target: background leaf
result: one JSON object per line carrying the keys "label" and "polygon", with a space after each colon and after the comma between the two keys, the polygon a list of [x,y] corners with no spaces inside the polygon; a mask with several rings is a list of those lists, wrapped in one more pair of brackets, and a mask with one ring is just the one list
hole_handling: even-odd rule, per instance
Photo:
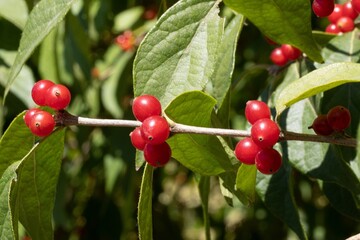
{"label": "background leaf", "polygon": [[[193,171],[202,175],[216,175],[226,170],[232,168],[228,157],[219,140],[216,136],[193,134],[176,134],[167,140],[171,147],[172,151],[172,157],[177,160],[185,166]],[[166,113],[169,118],[177,123],[206,127],[211,127],[211,115],[215,104],[215,100],[209,96],[199,91],[191,91],[183,94],[173,100],[165,110]]]}
{"label": "background leaf", "polygon": [[26,21],[28,17],[28,8],[25,0],[12,0],[10,5],[8,1],[4,0],[0,0],[0,16],[1,16],[9,21],[19,28],[22,29],[24,28]]}
{"label": "background leaf", "polygon": [[4,95],[4,100],[8,93],[13,82],[20,71],[22,67],[25,62],[29,57],[34,50],[52,29],[61,21],[68,11],[75,0],[61,0],[57,1],[47,0],[42,0],[36,5],[30,14],[25,26],[16,58],[11,68]]}
{"label": "background leaf", "polygon": [[149,32],[142,42],[138,50],[134,63],[134,95],[138,96],[144,93],[155,95],[160,99],[161,103],[165,106],[175,97],[184,92],[192,90],[202,90],[213,73],[215,67],[217,50],[220,43],[223,32],[223,22],[219,17],[218,1],[198,0],[191,0],[179,2],[165,12],[160,18],[153,29]]}
{"label": "background leaf", "polygon": [[311,17],[311,3],[306,0],[296,0],[292,1],[282,0],[254,0],[250,1],[242,0],[224,0],[225,4],[239,13],[242,14],[256,25],[267,37],[280,44],[290,44],[300,49],[305,53],[313,60],[319,62],[323,61],[318,47],[312,36]]}

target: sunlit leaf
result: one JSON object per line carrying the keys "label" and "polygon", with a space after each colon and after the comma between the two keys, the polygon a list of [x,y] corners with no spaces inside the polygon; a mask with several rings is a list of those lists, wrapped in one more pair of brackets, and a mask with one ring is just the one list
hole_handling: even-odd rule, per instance
{"label": "sunlit leaf", "polygon": [[290,44],[300,49],[308,55],[312,60],[319,62],[323,61],[319,48],[313,38],[311,22],[311,3],[307,0],[295,0],[291,1],[285,0],[254,0],[250,1],[244,0],[224,0],[225,4],[229,7],[242,14],[256,25],[267,37],[280,44]]}
{"label": "sunlit leaf", "polygon": [[18,27],[18,28],[23,29],[25,25],[26,21],[28,17],[28,9],[25,0],[12,0],[10,5],[9,1],[5,0],[0,0],[0,16],[6,19]]}
{"label": "sunlit leaf", "polygon": [[255,165],[250,165],[242,164],[239,168],[237,173],[236,182],[236,189],[243,194],[250,204],[253,204],[255,201],[256,193],[255,189],[256,181],[257,170]]}

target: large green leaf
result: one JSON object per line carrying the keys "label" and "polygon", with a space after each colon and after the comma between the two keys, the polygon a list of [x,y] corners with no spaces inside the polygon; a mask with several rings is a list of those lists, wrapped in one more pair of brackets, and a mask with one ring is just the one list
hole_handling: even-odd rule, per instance
{"label": "large green leaf", "polygon": [[[216,136],[193,134],[176,134],[167,140],[172,150],[172,157],[177,160],[189,169],[202,175],[216,175],[232,168],[232,166],[228,158],[228,156],[219,140]],[[168,117],[177,123],[187,124],[194,126],[211,127],[211,114],[216,103],[214,99],[207,95],[199,91],[194,91],[190,92],[187,92],[174,99],[165,110]]]}
{"label": "large green leaf", "polygon": [[291,1],[285,0],[253,0],[249,1],[245,0],[224,0],[225,4],[229,7],[242,14],[255,24],[264,34],[276,42],[290,44],[300,49],[315,61],[319,62],[323,61],[319,48],[313,38],[311,22],[311,3],[307,0],[295,0]]}
{"label": "large green leaf", "polygon": [[25,124],[23,119],[24,113],[21,113],[13,120],[0,140],[0,177],[8,167],[15,162],[20,160],[32,149],[35,137],[33,135]]}
{"label": "large green leaf", "polygon": [[172,7],[167,10],[158,21],[153,29],[147,35],[142,42],[138,50],[134,63],[134,89],[135,97],[144,93],[152,94],[158,97],[164,106],[181,93],[192,90],[202,90],[209,80],[213,73],[215,67],[217,50],[221,40],[224,29],[224,22],[218,15],[219,10],[218,7],[219,1],[199,0],[189,0],[187,1],[180,1]]}
{"label": "large green leaf", "polygon": [[14,239],[14,240],[18,238],[18,231],[17,226],[18,218],[13,215],[12,209],[9,202],[10,196],[11,186],[13,182],[17,180],[17,176],[15,172],[20,162],[21,161],[17,161],[10,165],[5,171],[3,175],[0,180],[0,239]]}
{"label": "large green leaf", "polygon": [[274,215],[278,217],[283,221],[298,235],[299,239],[307,239],[303,226],[302,226],[296,204],[295,203],[293,194],[292,177],[292,170],[289,164],[287,163],[286,154],[283,154],[283,165],[278,172],[272,175],[257,174],[256,185],[256,190],[259,196],[268,208]]}
{"label": "large green leaf", "polygon": [[76,0],[59,0],[55,1],[51,0],[42,0],[36,5],[30,14],[25,26],[20,43],[17,56],[11,68],[9,75],[8,81],[5,89],[4,100],[9,91],[11,86],[22,67],[31,54],[40,43],[46,36],[63,18],[69,10],[72,3]]}
{"label": "large green leaf", "polygon": [[16,206],[19,210],[19,220],[33,239],[44,240],[48,240],[53,239],[53,228],[52,219],[56,188],[62,160],[64,145],[64,128],[56,131],[49,136],[45,138],[38,144],[33,149],[21,162],[17,170],[18,175],[16,185],[17,195],[17,199],[11,199],[11,201],[16,201]]}
{"label": "large green leaf", "polygon": [[10,2],[7,0],[0,0],[0,16],[6,19],[18,27],[18,28],[23,29],[25,25],[26,21],[28,17],[28,9],[25,0],[13,0]]}
{"label": "large green leaf", "polygon": [[242,164],[239,168],[237,173],[236,180],[236,189],[244,195],[247,200],[249,204],[253,204],[255,201],[256,193],[255,189],[256,181],[257,170],[255,166],[256,165],[248,165]]}
{"label": "large green leaf", "polygon": [[206,91],[212,95],[217,101],[217,105],[221,106],[231,85],[232,75],[235,63],[235,54],[237,43],[238,37],[242,28],[244,21],[244,17],[241,15],[235,15],[229,22],[225,28],[224,35],[218,50],[216,67],[208,85]]}
{"label": "large green leaf", "polygon": [[138,220],[139,240],[152,240],[153,238],[152,212],[152,194],[153,174],[154,168],[148,164],[146,164],[143,175],[142,180],[140,192],[140,196],[138,206]]}
{"label": "large green leaf", "polygon": [[360,64],[356,63],[347,63],[335,63],[319,69],[313,71],[286,86],[279,94],[275,102],[277,113],[279,115],[288,107],[297,102],[301,100],[312,96],[316,94],[333,88],[342,84],[353,82],[360,82]]}

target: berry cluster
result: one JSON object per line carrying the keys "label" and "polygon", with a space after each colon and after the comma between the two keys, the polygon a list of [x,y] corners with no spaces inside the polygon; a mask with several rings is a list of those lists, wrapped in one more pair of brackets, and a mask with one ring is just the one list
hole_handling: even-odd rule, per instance
{"label": "berry cluster", "polygon": [[351,120],[351,115],[349,110],[343,106],[338,105],[334,107],[329,110],[327,114],[322,114],[317,117],[313,122],[311,126],[309,126],[309,129],[313,129],[317,135],[327,136],[331,135],[336,132],[340,133],[350,126]]}
{"label": "berry cluster", "polygon": [[130,31],[126,31],[116,37],[115,42],[123,51],[129,51],[133,50],[136,44],[136,38],[133,33],[133,32],[129,30]]}
{"label": "berry cluster", "polygon": [[[40,106],[47,106],[55,110],[62,110],[66,108],[69,104],[71,100],[71,94],[69,90],[66,86],[60,84],[56,84],[49,80],[40,80],[34,84],[31,92],[32,98],[35,103]],[[31,109],[27,110],[24,116],[24,120],[26,124],[34,135],[42,137],[48,136],[53,130],[55,126],[55,121],[53,117],[50,113],[40,109],[36,108]]]}
{"label": "berry cluster", "polygon": [[280,130],[277,124],[270,119],[271,115],[270,110],[266,103],[256,100],[252,100],[247,102],[245,109],[245,116],[249,123],[252,124],[251,131],[251,136],[243,139],[237,143],[234,152],[237,159],[244,164],[255,164],[259,171],[264,174],[272,174],[278,171],[282,163],[282,158],[279,152],[272,147],[277,143],[280,134]]}
{"label": "berry cluster", "polygon": [[354,21],[358,16],[360,12],[360,0],[354,0],[348,1],[342,4],[335,4],[334,0],[313,0],[312,8],[315,14],[320,17],[327,17],[330,23],[326,28],[326,32],[330,33],[339,34],[349,32],[353,30],[355,26]]}
{"label": "berry cluster", "polygon": [[162,112],[161,104],[157,98],[151,95],[143,95],[134,99],[132,109],[134,115],[136,119],[142,122],[141,126],[134,129],[130,134],[130,138],[133,145],[136,149],[143,151],[145,160],[151,165],[155,167],[160,167],[165,165],[171,158],[171,149],[166,141],[170,134],[170,128],[166,119],[161,116]]}
{"label": "berry cluster", "polygon": [[301,56],[301,51],[293,46],[292,46],[288,44],[282,44],[281,46],[274,49],[273,50],[270,55],[270,58],[273,63],[279,66],[283,66],[289,62],[297,59]]}

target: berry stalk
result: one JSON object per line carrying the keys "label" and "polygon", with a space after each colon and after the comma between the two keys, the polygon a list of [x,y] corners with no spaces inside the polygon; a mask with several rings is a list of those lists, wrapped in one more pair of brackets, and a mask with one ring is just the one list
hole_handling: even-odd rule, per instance
{"label": "berry stalk", "polygon": [[[65,126],[76,125],[87,126],[110,127],[133,127],[133,128],[141,126],[142,122],[134,120],[110,119],[98,119],[94,118],[80,117],[72,115],[66,111],[58,111],[55,117],[55,120],[58,126]],[[311,134],[298,133],[285,131],[281,131],[279,141],[307,141],[314,142],[327,143],[351,147],[357,147],[357,140],[353,138],[338,138],[334,136],[323,136]],[[221,136],[228,137],[250,137],[250,132],[242,130],[203,127],[193,126],[178,123],[174,123],[170,129],[172,133],[184,133],[201,134]]]}

